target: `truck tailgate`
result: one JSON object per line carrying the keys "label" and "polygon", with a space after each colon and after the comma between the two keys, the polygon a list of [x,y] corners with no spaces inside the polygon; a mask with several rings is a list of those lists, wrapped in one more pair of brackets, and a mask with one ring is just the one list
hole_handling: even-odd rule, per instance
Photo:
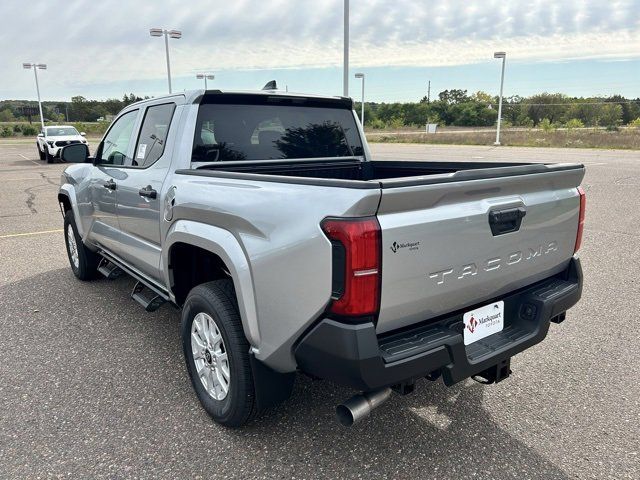
{"label": "truck tailgate", "polygon": [[579,194],[576,188],[584,176],[584,166],[563,164],[553,166],[541,165],[493,168],[417,178],[383,181],[378,216],[382,231],[382,281],[381,302],[377,331],[383,333],[490,300],[559,272],[565,268],[574,252],[579,214]]}

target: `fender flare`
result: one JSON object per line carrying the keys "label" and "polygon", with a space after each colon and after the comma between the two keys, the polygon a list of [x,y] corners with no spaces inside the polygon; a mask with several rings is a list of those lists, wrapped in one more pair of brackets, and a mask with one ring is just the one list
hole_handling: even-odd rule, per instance
{"label": "fender flare", "polygon": [[80,215],[77,204],[77,200],[74,186],[67,183],[60,186],[58,193],[58,196],[63,195],[67,197],[71,206],[73,213],[75,219],[77,219],[76,226],[78,233],[83,240],[85,240],[85,234],[82,222],[80,220]]}
{"label": "fender flare", "polygon": [[[233,280],[238,302],[239,311],[245,335],[256,353],[260,340],[260,336],[253,282],[248,258],[239,242],[233,234],[227,230],[217,227],[190,220],[178,220],[172,224],[167,233],[162,252],[162,262],[166,285],[170,288],[171,283],[169,272],[169,254],[173,245],[177,243],[183,243],[204,249],[220,257],[227,267]],[[170,291],[171,298],[175,301],[174,293]]]}

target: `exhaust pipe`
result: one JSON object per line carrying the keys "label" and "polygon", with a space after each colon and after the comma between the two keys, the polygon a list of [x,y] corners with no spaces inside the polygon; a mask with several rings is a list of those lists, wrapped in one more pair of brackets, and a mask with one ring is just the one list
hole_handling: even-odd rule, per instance
{"label": "exhaust pipe", "polygon": [[336,414],[341,424],[345,426],[350,426],[358,422],[368,416],[372,410],[383,404],[390,397],[392,390],[389,388],[374,390],[355,395],[340,405],[336,406]]}

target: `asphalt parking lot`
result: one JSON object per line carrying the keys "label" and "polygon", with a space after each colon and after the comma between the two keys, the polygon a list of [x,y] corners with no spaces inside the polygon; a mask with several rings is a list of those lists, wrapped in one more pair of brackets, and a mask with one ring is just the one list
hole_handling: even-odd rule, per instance
{"label": "asphalt parking lot", "polygon": [[353,393],[340,387],[299,376],[291,400],[239,432],[219,427],[209,419],[192,392],[182,359],[177,310],[167,306],[147,314],[128,296],[133,282],[126,278],[80,283],[68,267],[56,194],[62,164],[49,165],[38,160],[34,142],[0,141],[0,438],[0,478],[111,478],[134,477],[197,478],[478,478],[487,479],[640,478],[640,317],[637,310],[640,297],[640,152],[625,151],[436,146],[379,144],[372,147],[378,158],[471,160],[574,161],[586,164],[587,222],[581,255],[585,274],[584,298],[561,325],[552,327],[546,341],[512,359],[513,376],[500,384],[486,387],[469,380],[448,389],[439,383],[419,382],[414,395],[392,398],[363,423],[347,430],[334,420],[334,407]]}

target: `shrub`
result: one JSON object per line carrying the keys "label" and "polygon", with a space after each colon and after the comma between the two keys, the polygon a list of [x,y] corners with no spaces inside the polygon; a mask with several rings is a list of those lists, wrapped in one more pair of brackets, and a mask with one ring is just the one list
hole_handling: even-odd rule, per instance
{"label": "shrub", "polygon": [[575,128],[583,128],[584,124],[580,119],[572,118],[566,122],[565,127],[570,130],[574,129]]}
{"label": "shrub", "polygon": [[404,122],[402,118],[397,116],[393,116],[387,123],[387,127],[395,129],[398,129],[404,127]]}
{"label": "shrub", "polygon": [[4,126],[0,132],[0,137],[9,137],[13,135],[13,133],[12,129],[8,126]]}
{"label": "shrub", "polygon": [[373,129],[384,129],[385,127],[385,123],[381,120],[376,118],[370,122],[366,122],[369,124],[367,126]]}
{"label": "shrub", "polygon": [[23,136],[33,136],[37,134],[37,129],[32,126],[29,125],[22,128],[22,132]]}
{"label": "shrub", "polygon": [[539,124],[539,127],[544,131],[550,131],[554,129],[555,127],[552,123],[548,118],[544,118]]}
{"label": "shrub", "polygon": [[640,129],[640,117],[636,118],[636,119],[629,122],[629,126],[632,127]]}
{"label": "shrub", "polygon": [[17,124],[13,125],[13,132],[17,134],[21,132],[22,130],[22,126],[20,124]]}

